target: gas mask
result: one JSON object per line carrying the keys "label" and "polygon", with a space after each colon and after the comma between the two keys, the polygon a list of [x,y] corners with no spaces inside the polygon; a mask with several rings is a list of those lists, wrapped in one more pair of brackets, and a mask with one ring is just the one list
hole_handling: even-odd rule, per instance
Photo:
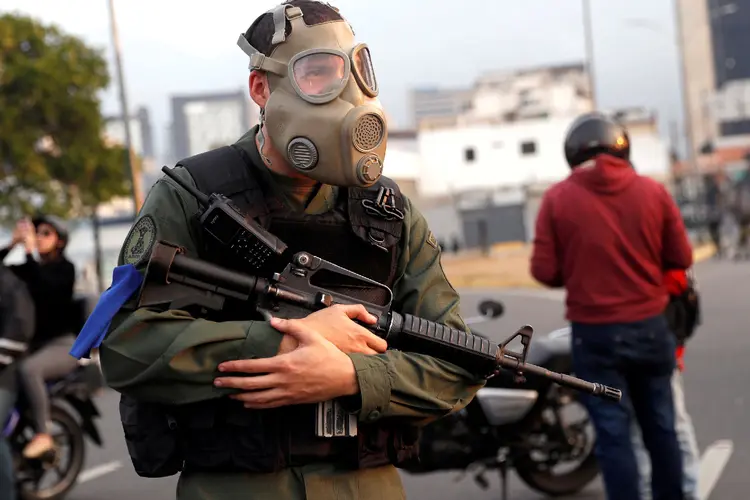
{"label": "gas mask", "polygon": [[[277,44],[270,56],[266,56],[250,45],[244,34],[239,36],[238,45],[250,58],[249,68],[266,72],[271,92],[262,116],[266,132],[276,149],[285,156],[288,164],[309,177],[322,183],[339,186],[368,187],[381,177],[387,142],[387,125],[383,110],[373,101],[379,93],[368,47],[364,44],[355,44],[353,31],[344,19],[311,26],[305,25],[301,8],[281,4],[272,10],[275,28],[272,44]],[[291,25],[290,36],[284,36],[287,18]]]}

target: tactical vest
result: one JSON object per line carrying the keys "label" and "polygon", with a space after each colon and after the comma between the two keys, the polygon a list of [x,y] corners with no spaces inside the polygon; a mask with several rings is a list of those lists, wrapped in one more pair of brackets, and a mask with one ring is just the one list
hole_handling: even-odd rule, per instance
{"label": "tactical vest", "polygon": [[[163,477],[181,471],[206,471],[266,473],[314,462],[335,463],[342,468],[355,469],[402,463],[416,459],[418,432],[416,428],[393,422],[369,424],[359,421],[357,437],[318,438],[314,434],[315,405],[302,405],[266,410],[248,410],[240,402],[225,398],[175,407],[141,403],[122,396],[121,413],[130,419],[130,432],[123,416],[127,444],[136,472],[145,477]],[[180,161],[178,165],[187,169],[199,190],[205,193],[221,193],[228,197],[247,215],[254,218],[288,245],[292,252],[305,251],[391,287],[395,281],[404,219],[391,216],[404,211],[403,199],[396,183],[386,177],[371,188],[342,188],[334,210],[317,215],[291,213],[253,173],[252,159],[237,146],[227,146]],[[372,303],[382,303],[385,298],[380,290],[338,281],[334,276],[321,278],[316,284]],[[231,256],[213,244],[207,234],[201,243],[201,258],[229,267]],[[218,320],[259,319],[248,315],[247,305],[227,309]],[[152,432],[147,432],[146,425],[152,426]],[[133,425],[139,419],[142,425]]]}

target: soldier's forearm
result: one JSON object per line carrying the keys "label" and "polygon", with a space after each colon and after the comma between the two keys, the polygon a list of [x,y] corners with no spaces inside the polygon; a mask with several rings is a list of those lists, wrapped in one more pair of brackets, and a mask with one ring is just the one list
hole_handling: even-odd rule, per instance
{"label": "soldier's forearm", "polygon": [[359,421],[373,422],[383,417],[398,417],[413,418],[415,422],[426,422],[439,418],[464,407],[484,384],[484,380],[478,380],[468,372],[454,365],[428,356],[398,351],[389,351],[384,354],[373,356],[358,354],[349,354],[356,369],[360,392],[360,408],[351,408],[359,411]]}
{"label": "soldier's forearm", "polygon": [[269,357],[275,355],[278,350],[282,335],[265,322],[249,321],[237,321],[217,323],[193,318],[179,311],[156,312],[145,310],[138,310],[127,317],[111,331],[101,345],[100,354],[102,369],[107,384],[115,390],[141,400],[172,404],[182,404],[217,398],[230,393],[227,389],[216,388],[212,382],[219,374],[217,367],[219,363],[230,360]]}

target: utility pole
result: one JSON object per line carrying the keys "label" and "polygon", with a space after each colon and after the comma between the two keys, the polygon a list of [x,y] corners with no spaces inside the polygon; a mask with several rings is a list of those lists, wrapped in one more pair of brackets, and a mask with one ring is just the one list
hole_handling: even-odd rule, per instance
{"label": "utility pole", "polygon": [[124,124],[125,138],[125,146],[127,150],[127,159],[132,185],[132,193],[134,205],[134,215],[137,215],[143,203],[141,184],[141,177],[138,163],[136,159],[132,144],[129,109],[127,101],[122,62],[121,49],[117,27],[115,12],[114,0],[109,0],[109,7],[111,30],[115,59],[118,77],[119,94],[121,109],[121,116]]}
{"label": "utility pole", "polygon": [[582,0],[583,22],[585,43],[586,65],[586,70],[588,75],[591,98],[595,110],[598,110],[597,95],[595,84],[596,79],[594,73],[595,69],[594,60],[594,46],[592,28],[591,11],[590,0]]}

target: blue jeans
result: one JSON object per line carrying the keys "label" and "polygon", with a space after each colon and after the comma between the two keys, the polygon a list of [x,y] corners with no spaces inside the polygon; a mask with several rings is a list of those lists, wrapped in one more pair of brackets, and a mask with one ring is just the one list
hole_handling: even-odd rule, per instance
{"label": "blue jeans", "polygon": [[[4,437],[0,435],[0,498],[4,500],[16,500],[15,482],[11,449]],[[15,404],[16,394],[6,389],[0,389],[0,432],[2,432]]]}
{"label": "blue jeans", "polygon": [[[684,473],[683,482],[683,490],[686,500],[698,500],[698,481],[700,465],[699,452],[693,425],[685,404],[682,376],[679,370],[675,370],[672,379],[672,387],[674,399],[676,431],[680,448],[682,452]],[[651,500],[651,493],[649,485],[651,474],[651,466],[648,454],[644,447],[641,435],[636,424],[631,429],[633,441],[633,446],[636,456],[641,476],[640,487],[642,500]]]}
{"label": "blue jeans", "polygon": [[597,382],[621,389],[623,396],[620,403],[612,403],[596,397],[584,396],[583,401],[591,417],[597,435],[595,451],[602,474],[608,500],[634,500],[640,498],[638,467],[632,445],[631,432],[632,414],[636,417],[653,466],[651,486],[654,500],[683,500],[682,481],[683,472],[682,459],[676,433],[671,377],[676,364],[675,355],[676,344],[665,318],[661,315],[637,322],[600,325],[572,323],[573,354],[573,368],[576,376],[593,382]]}

